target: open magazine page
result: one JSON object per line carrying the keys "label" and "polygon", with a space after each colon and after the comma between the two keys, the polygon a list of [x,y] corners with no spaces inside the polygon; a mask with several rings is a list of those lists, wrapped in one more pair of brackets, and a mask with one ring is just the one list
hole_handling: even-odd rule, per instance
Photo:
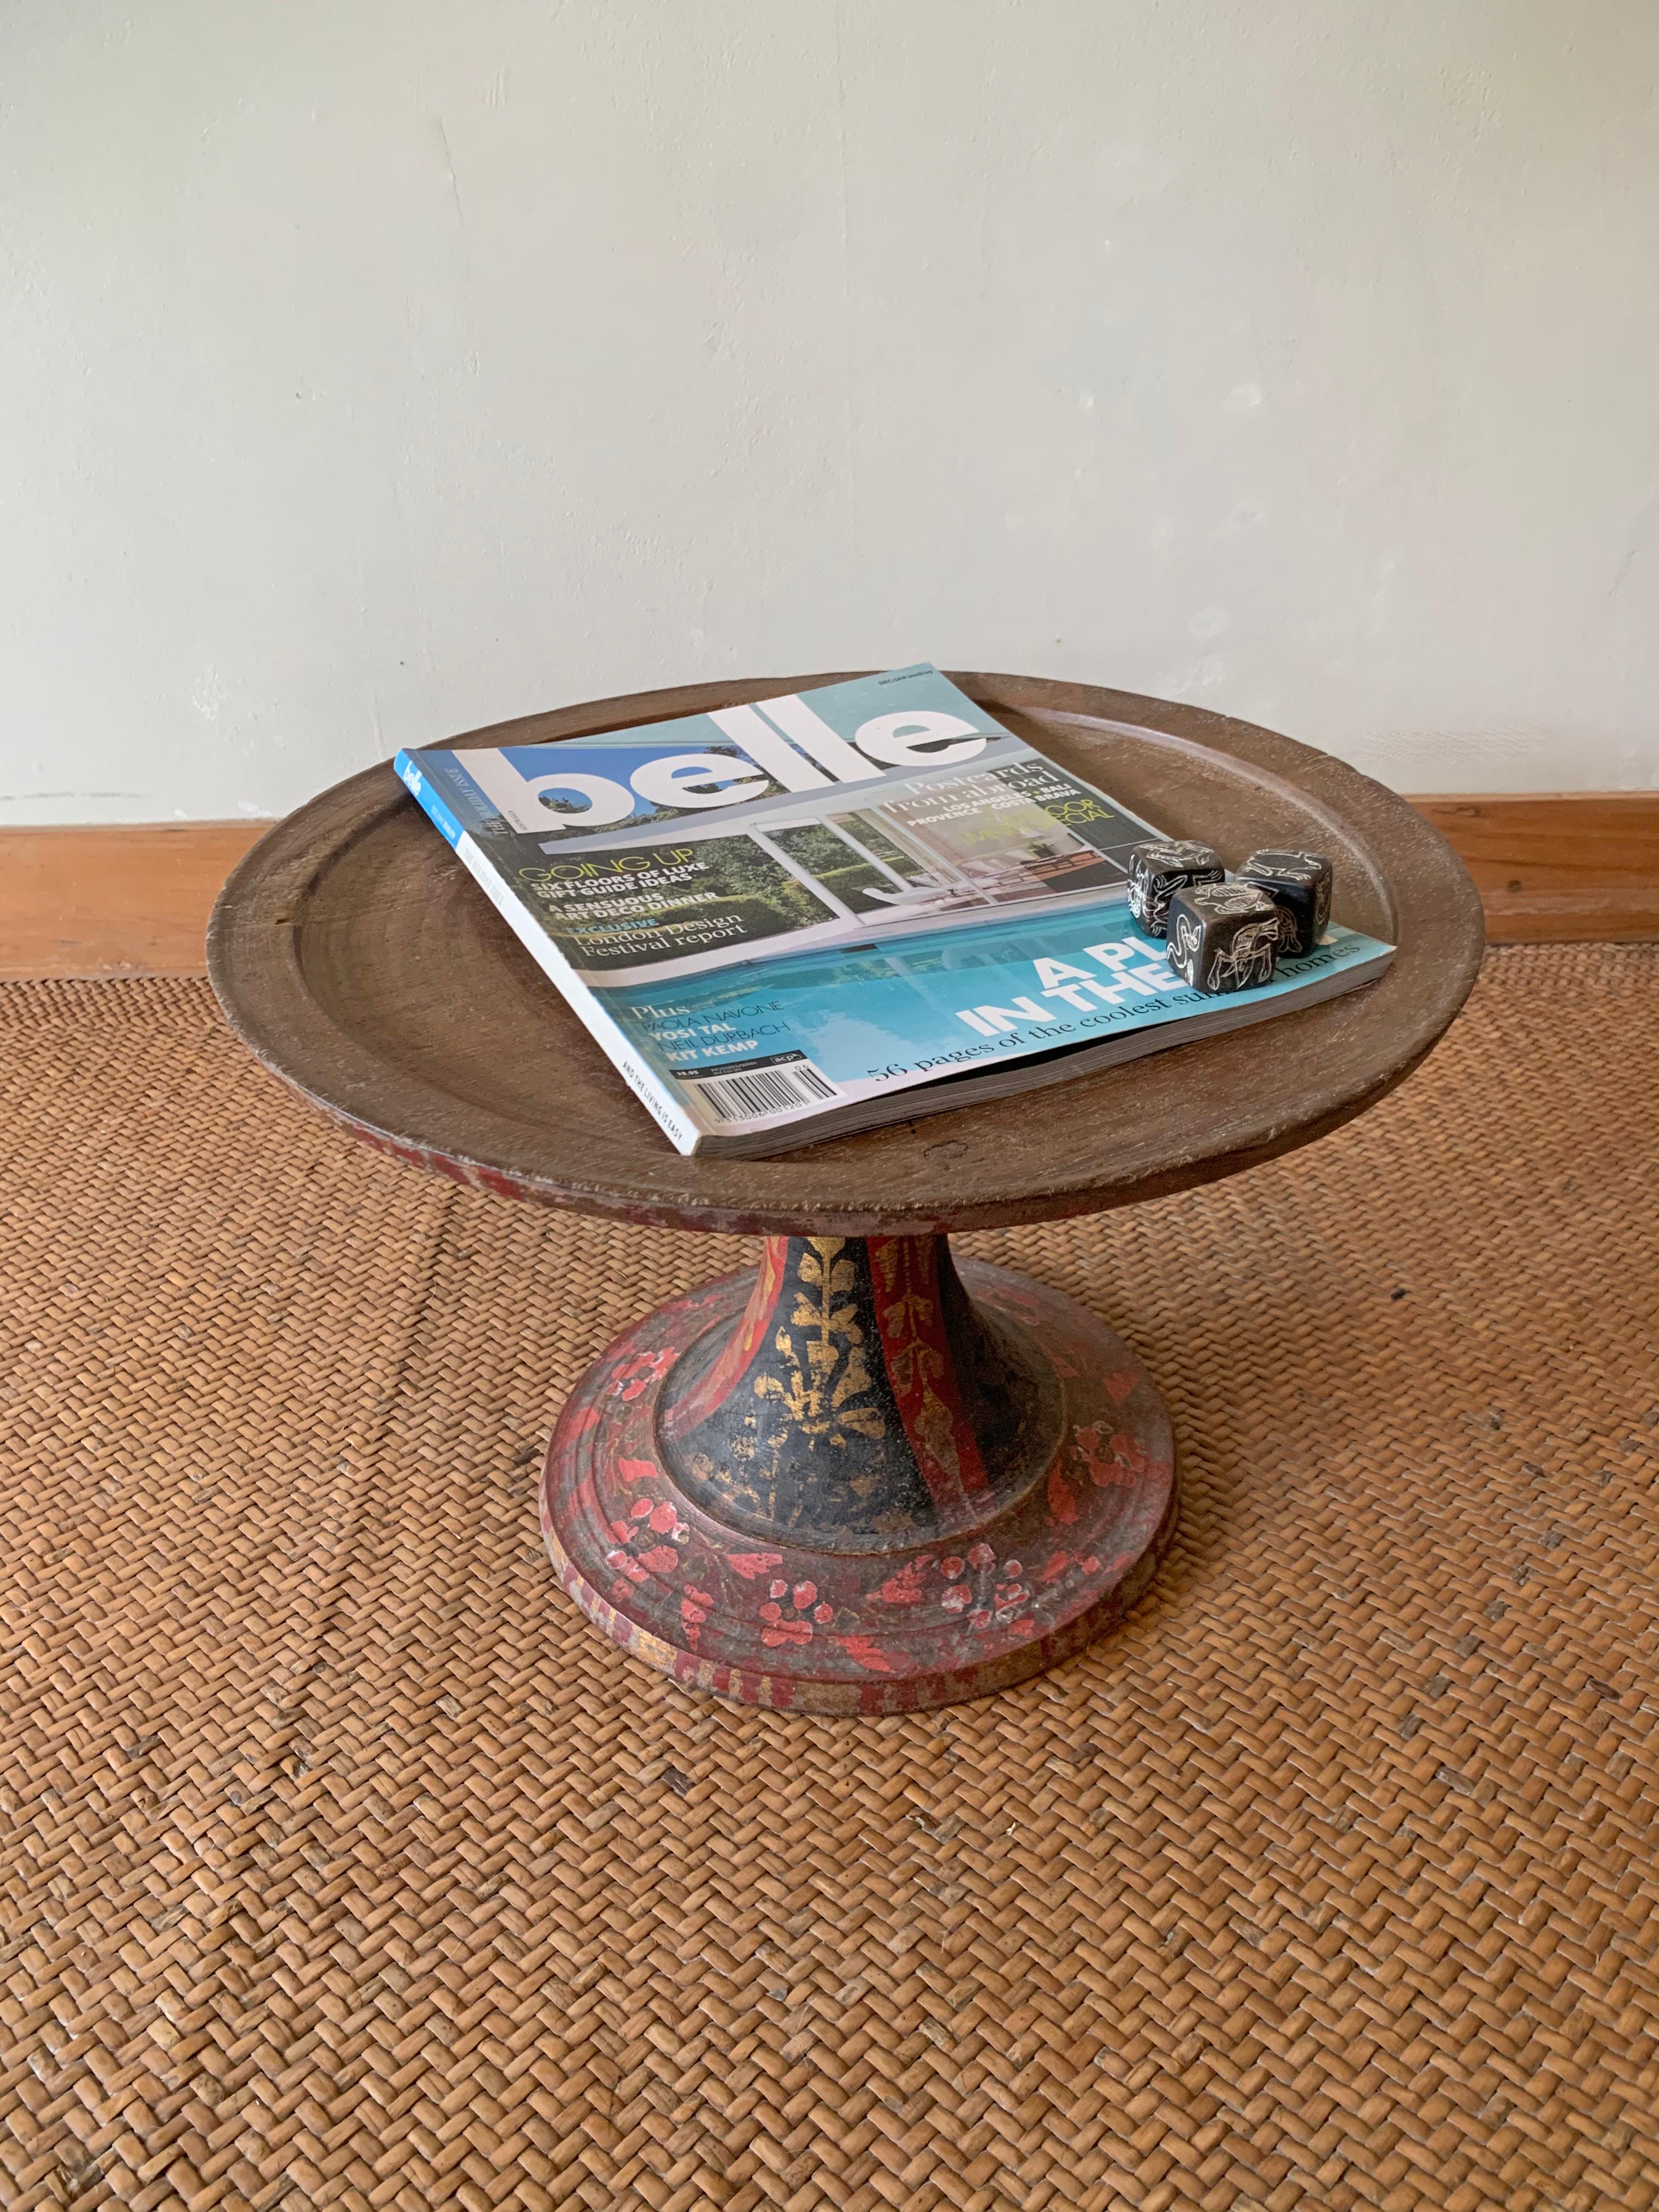
{"label": "open magazine page", "polygon": [[[606,988],[595,994],[619,1026],[674,1084],[690,1114],[710,1133],[742,1124],[755,1132],[956,1074],[1206,1018],[1225,1003],[1188,988],[1167,963],[1164,946],[1139,935],[1121,903],[1085,914],[988,921],[969,930],[908,937],[896,943],[793,955],[665,985]],[[1375,964],[1389,948],[1352,931],[1335,927],[1315,952],[1280,969],[1276,981],[1250,993],[1243,1005],[1266,1012],[1278,1000],[1307,994],[1309,985]]]}

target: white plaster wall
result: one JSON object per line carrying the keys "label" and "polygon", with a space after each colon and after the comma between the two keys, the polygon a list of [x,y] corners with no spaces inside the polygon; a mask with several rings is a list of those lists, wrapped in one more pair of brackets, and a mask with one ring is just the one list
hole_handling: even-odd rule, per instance
{"label": "white plaster wall", "polygon": [[581,696],[718,675],[934,659],[1088,678],[1197,701],[1285,728],[1410,791],[1649,787],[1659,774],[1659,9],[1612,0],[10,0],[0,15],[0,823],[273,813],[396,746]]}

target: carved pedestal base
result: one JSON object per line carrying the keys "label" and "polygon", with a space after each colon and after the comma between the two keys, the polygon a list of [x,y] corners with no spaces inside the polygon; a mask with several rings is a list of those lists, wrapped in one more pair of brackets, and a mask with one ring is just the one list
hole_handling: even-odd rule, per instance
{"label": "carved pedestal base", "polygon": [[994,1691],[1048,1668],[1112,1626],[1149,1580],[1175,1527],[1177,1486],[1165,1408],[1138,1360],[1096,1316],[1055,1290],[970,1259],[957,1271],[944,1237],[769,1239],[761,1265],[661,1307],[626,1332],[587,1372],[567,1403],[548,1449],[540,1493],[543,1530],[563,1586],[596,1624],[626,1649],[690,1686],[781,1710],[879,1714],[945,1704]]}

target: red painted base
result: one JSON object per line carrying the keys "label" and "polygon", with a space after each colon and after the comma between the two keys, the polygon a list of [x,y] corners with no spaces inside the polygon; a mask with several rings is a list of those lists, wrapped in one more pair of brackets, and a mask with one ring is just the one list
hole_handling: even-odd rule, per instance
{"label": "red painted base", "polygon": [[549,1445],[541,1487],[542,1528],[562,1585],[607,1636],[688,1686],[780,1710],[869,1715],[933,1706],[988,1693],[1048,1668],[1113,1626],[1148,1583],[1175,1530],[1178,1494],[1169,1417],[1142,1366],[1102,1321],[1061,1293],[1000,1268],[966,1260],[958,1276],[942,1239],[775,1241],[759,1269],[720,1280],[646,1316],[594,1363],[568,1401]]}

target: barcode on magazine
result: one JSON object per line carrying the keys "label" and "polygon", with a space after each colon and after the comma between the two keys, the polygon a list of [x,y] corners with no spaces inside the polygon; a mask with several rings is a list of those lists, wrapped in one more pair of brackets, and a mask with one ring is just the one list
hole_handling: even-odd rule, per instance
{"label": "barcode on magazine", "polygon": [[805,1056],[781,1055],[774,1060],[716,1073],[697,1070],[677,1070],[678,1078],[724,1122],[751,1121],[817,1105],[838,1097],[837,1088]]}

